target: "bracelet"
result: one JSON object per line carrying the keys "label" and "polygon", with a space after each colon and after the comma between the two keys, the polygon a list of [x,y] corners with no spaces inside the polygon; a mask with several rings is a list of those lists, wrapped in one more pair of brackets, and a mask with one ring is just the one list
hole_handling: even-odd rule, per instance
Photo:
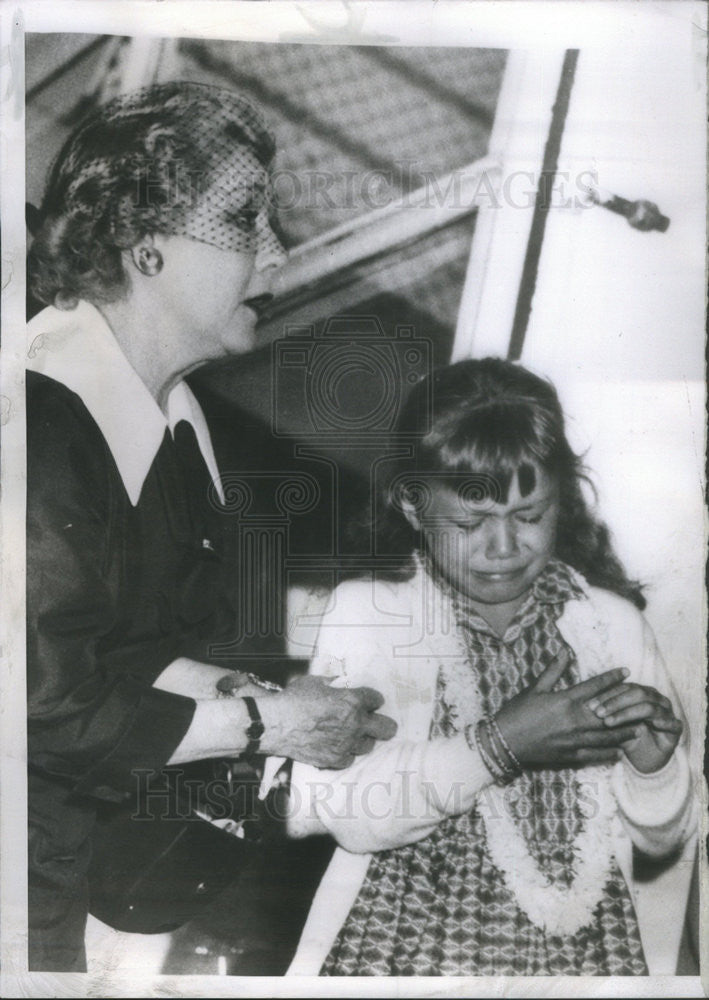
{"label": "bracelet", "polygon": [[263,690],[275,693],[283,691],[283,687],[278,683],[264,679],[249,671],[247,675],[249,681],[253,684],[263,689]]}
{"label": "bracelet", "polygon": [[496,764],[507,781],[511,781],[516,777],[518,773],[513,767],[503,751],[496,741],[491,727],[489,717],[484,720],[486,725],[485,734],[487,738],[488,751],[495,761]]}
{"label": "bracelet", "polygon": [[499,725],[495,716],[491,716],[488,720],[493,735],[497,740],[508,757],[517,773],[521,773],[522,767],[518,759],[510,747],[507,741],[501,731]]}
{"label": "bracelet", "polygon": [[[501,765],[499,761],[491,751],[491,747],[490,732],[485,720],[480,720],[476,728],[476,740],[478,748],[485,764],[498,785],[506,785],[511,779]],[[487,737],[487,747],[486,749],[484,737]]]}
{"label": "bracelet", "polygon": [[489,732],[486,719],[482,719],[476,724],[472,724],[466,727],[465,731],[466,739],[469,745],[473,749],[470,737],[470,731],[474,732],[475,745],[483,762],[495,781],[499,785],[505,785],[511,780],[493,757],[488,752],[483,743],[482,736],[482,731],[484,728],[489,738]]}
{"label": "bracelet", "polygon": [[[263,679],[253,673],[249,672],[245,675],[251,684],[271,693],[277,693],[283,690],[282,686],[274,682]],[[226,688],[222,688],[218,685],[225,679],[229,679],[229,675],[225,675],[217,682],[216,693],[216,698],[231,698],[240,697],[239,692],[239,687],[235,686]]]}
{"label": "bracelet", "polygon": [[513,766],[501,745],[497,743],[494,732],[492,728],[490,717],[485,717],[485,734],[487,738],[488,751],[494,759],[498,767],[504,776],[507,782],[512,781],[520,772]]}

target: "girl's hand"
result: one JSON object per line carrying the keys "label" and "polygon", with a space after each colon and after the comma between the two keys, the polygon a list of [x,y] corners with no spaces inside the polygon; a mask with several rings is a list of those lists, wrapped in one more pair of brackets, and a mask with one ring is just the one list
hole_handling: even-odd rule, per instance
{"label": "girl's hand", "polygon": [[679,740],[684,725],[674,714],[671,702],[654,688],[636,684],[623,684],[615,689],[602,692],[587,705],[603,722],[611,730],[617,727],[625,727],[630,723],[637,724],[638,737],[624,744],[623,753],[638,771],[649,773],[661,769],[669,760]]}
{"label": "girl's hand", "polygon": [[496,716],[497,723],[512,751],[523,768],[579,766],[617,761],[622,746],[638,737],[637,727],[634,723],[608,727],[601,718],[589,708],[588,702],[602,695],[608,696],[618,693],[624,686],[622,682],[629,672],[624,669],[611,670],[562,691],[554,692],[553,687],[569,665],[569,655],[563,651],[534,683],[504,704]]}

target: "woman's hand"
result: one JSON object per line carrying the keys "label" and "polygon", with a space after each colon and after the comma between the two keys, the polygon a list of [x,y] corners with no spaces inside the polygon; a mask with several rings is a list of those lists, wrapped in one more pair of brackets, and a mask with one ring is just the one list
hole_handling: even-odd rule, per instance
{"label": "woman's hand", "polygon": [[357,755],[369,753],[379,740],[390,740],[398,730],[395,721],[377,711],[385,701],[380,693],[368,687],[340,688],[332,686],[331,679],[309,675],[291,680],[281,693],[262,696],[257,701],[266,727],[261,742],[262,753],[284,756],[321,768],[341,769],[350,766]]}
{"label": "woman's hand", "polygon": [[[281,692],[269,692],[260,687],[254,692],[264,727],[260,751],[267,755],[288,757],[322,768],[343,768],[349,766],[358,755],[370,752],[378,740],[390,740],[398,729],[394,720],[378,712],[384,700],[380,693],[368,687],[342,689],[331,686],[331,682],[321,677],[307,676],[294,678]],[[172,765],[205,758],[239,756],[248,745],[247,730],[252,723],[242,696],[251,690],[252,684],[241,675],[220,683],[220,690],[231,689],[235,697],[199,699],[189,729],[167,763]]]}
{"label": "woman's hand", "polygon": [[569,655],[563,651],[534,683],[504,704],[496,716],[497,723],[510,748],[523,768],[558,767],[572,767],[616,761],[622,748],[630,741],[638,738],[637,725],[622,723],[610,729],[589,706],[588,702],[602,695],[609,696],[618,694],[628,673],[625,669],[610,670],[562,691],[554,692],[553,687],[568,667]]}
{"label": "woman's hand", "polygon": [[636,738],[624,744],[623,751],[626,757],[639,772],[648,773],[659,770],[668,762],[679,740],[684,725],[674,714],[671,702],[654,688],[637,684],[622,684],[616,689],[604,691],[587,703],[587,707],[593,711],[611,731],[618,727],[625,727],[630,723],[635,724],[639,734]]}

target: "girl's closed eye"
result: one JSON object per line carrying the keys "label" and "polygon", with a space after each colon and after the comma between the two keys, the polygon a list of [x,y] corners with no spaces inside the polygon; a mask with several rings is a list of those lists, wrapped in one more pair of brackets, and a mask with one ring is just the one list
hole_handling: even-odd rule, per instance
{"label": "girl's closed eye", "polygon": [[540,522],[543,516],[544,512],[539,512],[541,513],[535,514],[517,515],[517,519],[520,523],[527,524],[536,524]]}

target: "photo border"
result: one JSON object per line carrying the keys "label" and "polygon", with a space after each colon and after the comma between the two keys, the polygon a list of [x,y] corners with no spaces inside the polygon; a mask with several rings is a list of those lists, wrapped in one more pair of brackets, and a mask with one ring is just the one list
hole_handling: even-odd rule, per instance
{"label": "photo border", "polygon": [[[136,995],[217,996],[483,996],[492,993],[513,997],[574,996],[703,996],[704,992],[699,977],[591,978],[433,978],[293,979],[264,977],[160,976],[147,982],[139,975],[122,977],[27,972],[26,895],[26,752],[24,664],[24,483],[25,232],[24,217],[24,34],[28,32],[75,32],[104,34],[195,37],[245,41],[356,45],[413,45],[555,49],[599,46],[652,45],[662,24],[669,44],[686,44],[689,58],[703,53],[706,35],[706,5],[690,0],[648,4],[578,0],[494,0],[431,2],[427,0],[386,0],[345,3],[317,0],[301,3],[222,0],[144,2],[91,0],[52,3],[29,0],[0,9],[1,82],[2,280],[3,358],[0,389],[2,397],[2,572],[4,619],[3,679],[0,837],[2,845],[2,991],[4,996],[132,996]],[[702,942],[709,949],[706,903],[708,887],[705,858],[702,875]],[[707,974],[707,954],[703,955],[703,971]],[[706,800],[703,813],[706,835]]]}

